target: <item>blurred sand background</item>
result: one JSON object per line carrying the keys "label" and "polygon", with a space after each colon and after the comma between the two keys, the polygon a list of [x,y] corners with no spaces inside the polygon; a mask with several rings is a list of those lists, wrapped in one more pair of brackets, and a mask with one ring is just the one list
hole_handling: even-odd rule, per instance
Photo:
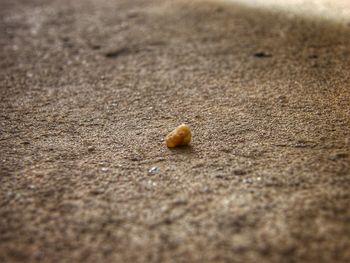
{"label": "blurred sand background", "polygon": [[350,1],[346,0],[218,0],[223,1],[236,3],[240,3],[251,7],[268,9],[291,14],[296,14],[301,15],[307,17],[316,17],[326,19],[341,21],[350,21]]}

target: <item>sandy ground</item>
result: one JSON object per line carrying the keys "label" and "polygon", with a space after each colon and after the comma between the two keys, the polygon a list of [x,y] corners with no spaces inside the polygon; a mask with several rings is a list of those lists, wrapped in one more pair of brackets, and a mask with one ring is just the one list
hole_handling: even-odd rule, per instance
{"label": "sandy ground", "polygon": [[261,8],[283,12],[289,15],[294,14],[301,16],[333,20],[340,22],[350,22],[350,0],[210,0],[212,1],[231,2],[243,4],[248,6],[257,8]]}
{"label": "sandy ground", "polygon": [[[164,0],[74,0],[1,0],[0,21],[0,262],[269,262],[350,262],[350,27],[328,22],[307,20],[236,5]],[[191,125],[194,135],[191,147],[169,150],[164,146],[163,137],[182,121]],[[159,173],[149,174],[151,167],[159,167]]]}

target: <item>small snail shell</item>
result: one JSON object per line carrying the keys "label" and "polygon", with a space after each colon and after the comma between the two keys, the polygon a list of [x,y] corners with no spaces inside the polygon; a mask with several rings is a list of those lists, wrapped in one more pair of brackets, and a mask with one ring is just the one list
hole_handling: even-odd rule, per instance
{"label": "small snail shell", "polygon": [[176,128],[166,136],[165,140],[167,147],[172,148],[179,146],[182,146],[187,145],[190,143],[192,136],[191,130],[189,126],[185,124],[182,124]]}

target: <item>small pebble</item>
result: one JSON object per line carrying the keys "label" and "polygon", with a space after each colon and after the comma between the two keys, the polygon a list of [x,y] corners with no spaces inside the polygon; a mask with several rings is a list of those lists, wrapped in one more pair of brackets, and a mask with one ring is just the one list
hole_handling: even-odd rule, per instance
{"label": "small pebble", "polygon": [[184,146],[189,144],[191,140],[192,136],[191,130],[189,126],[185,124],[182,124],[176,128],[170,133],[166,136],[165,141],[168,148],[173,148],[179,146]]}
{"label": "small pebble", "polygon": [[336,161],[334,160],[344,159],[348,157],[349,155],[348,153],[344,152],[336,152],[338,153],[333,153],[330,157],[331,160]]}
{"label": "small pebble", "polygon": [[153,166],[155,167],[150,168],[148,172],[148,174],[153,175],[158,174],[160,170],[159,167]]}
{"label": "small pebble", "polygon": [[254,56],[260,58],[266,58],[271,57],[273,56],[269,53],[262,51],[260,52],[258,52],[254,53]]}
{"label": "small pebble", "polygon": [[242,182],[246,184],[250,184],[254,182],[253,181],[251,178],[246,178],[248,179],[243,179]]}
{"label": "small pebble", "polygon": [[98,188],[92,190],[89,192],[93,195],[99,195],[103,193],[104,193],[104,189]]}
{"label": "small pebble", "polygon": [[247,174],[247,171],[240,169],[236,169],[233,171],[235,175],[240,175],[238,176],[245,175]]}
{"label": "small pebble", "polygon": [[142,159],[142,157],[140,156],[134,155],[130,157],[130,160],[133,161],[141,161]]}
{"label": "small pebble", "polygon": [[88,152],[89,151],[91,152],[95,150],[95,147],[93,146],[89,146],[88,148]]}

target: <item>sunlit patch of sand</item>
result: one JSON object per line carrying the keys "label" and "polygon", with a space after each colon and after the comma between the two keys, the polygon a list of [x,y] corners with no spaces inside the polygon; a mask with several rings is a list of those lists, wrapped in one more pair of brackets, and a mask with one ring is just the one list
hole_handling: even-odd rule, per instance
{"label": "sunlit patch of sand", "polygon": [[320,17],[326,19],[348,22],[350,21],[350,0],[212,0],[214,1],[229,2],[240,3],[245,5],[250,6],[285,12],[293,15],[294,14],[301,15],[309,17]]}

